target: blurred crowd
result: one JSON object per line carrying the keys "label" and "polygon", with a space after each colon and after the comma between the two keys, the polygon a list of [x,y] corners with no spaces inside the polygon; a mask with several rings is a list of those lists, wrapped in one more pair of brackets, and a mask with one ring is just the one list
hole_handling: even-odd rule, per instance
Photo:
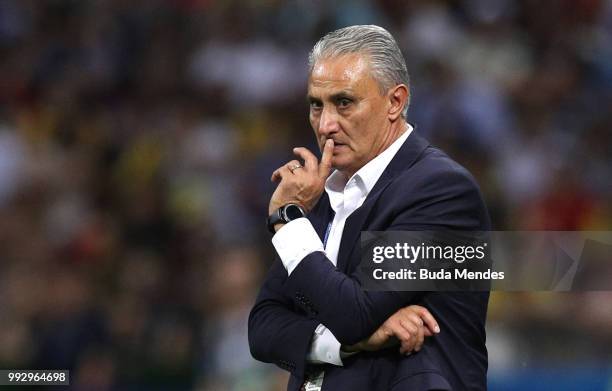
{"label": "blurred crowd", "polygon": [[[0,368],[70,368],[72,390],[283,390],[286,374],[249,357],[246,319],[262,279],[274,255],[264,223],[272,187],[270,173],[290,158],[293,145],[315,149],[305,96],[308,50],[327,31],[352,24],[380,24],[394,34],[405,56],[411,78],[412,100],[407,120],[423,135],[469,169],[481,184],[496,230],[611,230],[612,213],[612,0],[327,1],[113,0],[1,0],[0,15]],[[493,294],[488,323],[492,383],[503,389],[501,379],[513,370],[558,366],[588,368],[586,379],[600,385],[611,379],[612,347],[612,295],[605,293]]]}

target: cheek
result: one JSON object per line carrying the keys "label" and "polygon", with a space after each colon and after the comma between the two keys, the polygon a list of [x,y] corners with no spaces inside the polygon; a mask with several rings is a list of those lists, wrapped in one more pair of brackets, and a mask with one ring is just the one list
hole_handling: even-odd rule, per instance
{"label": "cheek", "polygon": [[360,116],[351,119],[348,129],[347,133],[349,137],[350,141],[356,148],[360,150],[364,149],[370,142],[369,137],[372,132],[368,131],[369,127],[368,118],[364,116]]}

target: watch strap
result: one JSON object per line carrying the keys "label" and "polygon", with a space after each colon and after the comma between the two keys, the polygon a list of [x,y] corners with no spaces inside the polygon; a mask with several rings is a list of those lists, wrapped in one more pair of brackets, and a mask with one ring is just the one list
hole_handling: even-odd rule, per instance
{"label": "watch strap", "polygon": [[293,219],[287,216],[286,209],[290,207],[295,207],[300,211],[301,215],[300,217],[305,217],[305,213],[303,208],[299,205],[290,203],[282,206],[273,212],[267,219],[267,224],[268,230],[272,233],[276,233],[274,226],[279,223],[287,223],[293,220]]}
{"label": "watch strap", "polygon": [[281,208],[276,209],[267,219],[267,226],[268,230],[272,233],[276,233],[274,226],[279,223],[284,223],[281,211],[282,206]]}

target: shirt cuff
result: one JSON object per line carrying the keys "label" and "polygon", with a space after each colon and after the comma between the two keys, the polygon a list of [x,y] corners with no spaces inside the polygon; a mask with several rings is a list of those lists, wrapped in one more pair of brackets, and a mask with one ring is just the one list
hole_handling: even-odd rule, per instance
{"label": "shirt cuff", "polygon": [[323,364],[327,363],[339,366],[343,366],[340,354],[340,350],[341,344],[329,330],[324,325],[320,324],[315,331],[311,345],[310,350],[307,355],[307,361],[316,364]]}
{"label": "shirt cuff", "polygon": [[298,218],[282,226],[272,238],[272,242],[279,256],[289,275],[299,264],[303,258],[313,252],[319,251],[324,252],[324,246],[314,228],[307,218]]}

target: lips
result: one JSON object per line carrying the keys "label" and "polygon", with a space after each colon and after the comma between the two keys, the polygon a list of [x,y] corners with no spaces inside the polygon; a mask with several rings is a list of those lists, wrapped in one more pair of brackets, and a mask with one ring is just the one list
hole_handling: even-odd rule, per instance
{"label": "lips", "polygon": [[333,150],[334,154],[338,154],[343,152],[343,151],[347,146],[343,144],[335,144]]}
{"label": "lips", "polygon": [[335,140],[333,140],[334,142],[334,152],[337,152],[341,150],[346,147],[347,147],[347,145],[343,143],[339,142]]}

